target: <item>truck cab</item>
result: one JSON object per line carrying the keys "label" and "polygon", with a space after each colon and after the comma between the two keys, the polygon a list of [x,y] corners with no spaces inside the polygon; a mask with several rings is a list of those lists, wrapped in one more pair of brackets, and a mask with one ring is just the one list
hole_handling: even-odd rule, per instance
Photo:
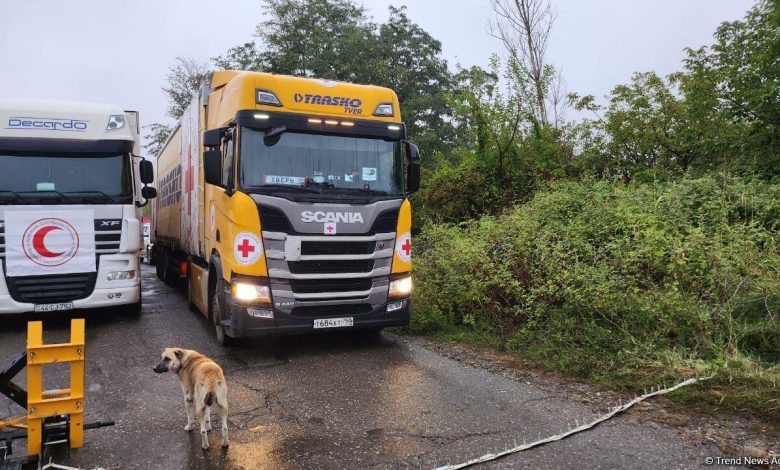
{"label": "truck cab", "polygon": [[151,164],[139,156],[139,115],[114,106],[61,101],[7,101],[0,104],[0,314],[53,311],[105,307],[116,307],[134,313],[141,312],[139,254],[141,247],[140,207],[156,194],[154,188],[148,187],[153,177]]}
{"label": "truck cab", "polygon": [[180,125],[157,161],[161,179],[172,187],[172,197],[160,199],[154,223],[154,245],[170,263],[164,273],[185,265],[190,303],[213,321],[218,339],[223,344],[237,337],[344,329],[374,330],[408,324],[411,301],[411,208],[407,197],[419,184],[418,148],[407,141],[396,94],[387,88],[316,79],[237,71],[219,71],[185,112]]}

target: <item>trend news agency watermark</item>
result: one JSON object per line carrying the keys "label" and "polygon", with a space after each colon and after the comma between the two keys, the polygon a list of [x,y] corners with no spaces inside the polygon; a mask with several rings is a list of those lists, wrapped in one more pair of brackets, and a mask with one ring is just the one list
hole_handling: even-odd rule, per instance
{"label": "trend news agency watermark", "polygon": [[705,465],[716,465],[739,466],[780,466],[780,456],[774,455],[775,456],[761,457],[746,456],[730,457],[706,457],[704,461]]}

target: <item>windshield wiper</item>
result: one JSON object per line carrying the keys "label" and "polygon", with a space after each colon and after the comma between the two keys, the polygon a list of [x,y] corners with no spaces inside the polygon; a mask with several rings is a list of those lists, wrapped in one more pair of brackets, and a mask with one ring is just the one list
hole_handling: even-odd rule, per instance
{"label": "windshield wiper", "polygon": [[106,199],[114,202],[118,202],[117,198],[106,193],[98,190],[85,190],[81,191],[68,191],[63,194],[94,194],[103,196]]}
{"label": "windshield wiper", "polygon": [[12,196],[17,200],[22,200],[23,196],[20,194],[14,191],[8,190],[0,190],[0,195],[5,194]]}
{"label": "windshield wiper", "polygon": [[320,194],[322,192],[317,190],[298,185],[274,184],[264,184],[260,186],[253,186],[246,189],[254,189],[273,188],[293,190],[298,190]]}
{"label": "windshield wiper", "polygon": [[359,192],[379,196],[384,196],[388,195],[387,191],[382,191],[373,189],[359,188],[339,187],[335,187],[330,189],[338,190],[342,190],[348,192]]}
{"label": "windshield wiper", "polygon": [[306,186],[317,186],[321,188],[322,189],[336,189],[335,185],[332,183],[325,181],[321,182],[309,181]]}
{"label": "windshield wiper", "polygon": [[37,194],[35,195],[42,193],[54,193],[57,195],[59,195],[62,200],[67,199],[67,197],[64,193],[54,190],[38,190],[34,191],[23,191],[19,193],[26,194]]}

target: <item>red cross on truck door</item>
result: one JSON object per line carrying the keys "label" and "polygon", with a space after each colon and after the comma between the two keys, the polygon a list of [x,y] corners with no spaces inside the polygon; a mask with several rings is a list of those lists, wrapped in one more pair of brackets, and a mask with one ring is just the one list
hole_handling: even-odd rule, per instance
{"label": "red cross on truck door", "polygon": [[259,237],[250,232],[241,232],[234,238],[234,256],[236,261],[242,265],[249,265],[253,264],[259,260],[262,253],[262,243]]}
{"label": "red cross on truck door", "polygon": [[401,235],[398,239],[396,243],[396,253],[399,258],[403,261],[408,262],[411,260],[411,251],[412,247],[411,240],[411,236],[408,232]]}

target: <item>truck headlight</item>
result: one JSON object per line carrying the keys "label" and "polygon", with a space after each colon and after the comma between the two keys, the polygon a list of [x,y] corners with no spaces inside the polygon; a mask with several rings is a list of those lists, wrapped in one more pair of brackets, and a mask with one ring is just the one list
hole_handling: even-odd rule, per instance
{"label": "truck headlight", "polygon": [[270,287],[266,285],[259,285],[243,282],[234,282],[232,285],[232,295],[235,300],[245,303],[271,303],[270,292]]}
{"label": "truck headlight", "polygon": [[135,278],[135,270],[129,270],[127,271],[113,271],[108,273],[107,278],[108,281],[129,280]]}
{"label": "truck headlight", "polygon": [[412,280],[411,275],[405,277],[393,280],[390,282],[389,291],[388,293],[389,297],[398,297],[410,295],[412,291]]}

